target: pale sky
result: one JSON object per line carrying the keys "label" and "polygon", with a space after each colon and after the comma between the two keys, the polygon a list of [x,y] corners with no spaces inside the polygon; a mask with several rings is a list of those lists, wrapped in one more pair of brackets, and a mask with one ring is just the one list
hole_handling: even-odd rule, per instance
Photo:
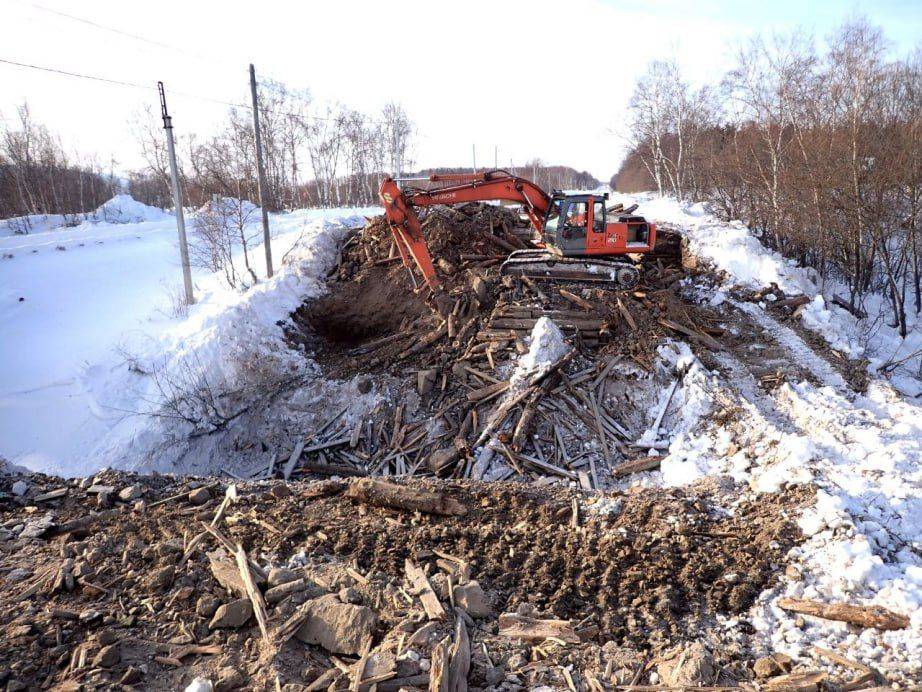
{"label": "pale sky", "polygon": [[[634,81],[651,59],[675,55],[692,82],[716,79],[724,72],[737,45],[753,34],[804,28],[820,38],[857,11],[885,29],[896,54],[906,55],[922,37],[922,2],[905,0],[843,2],[798,0],[681,2],[677,0],[568,0],[424,2],[341,0],[326,2],[263,0],[245,3],[163,0],[145,2],[120,0],[0,0],[0,59],[149,85],[165,81],[176,131],[209,134],[226,115],[227,106],[181,97],[176,91],[234,103],[248,100],[247,64],[254,61],[258,74],[312,90],[316,101],[338,101],[373,115],[387,100],[401,101],[418,128],[415,157],[419,166],[470,165],[472,144],[477,146],[478,165],[492,165],[496,145],[501,166],[535,157],[588,170],[605,181],[615,172],[623,152],[623,119]],[[97,155],[104,162],[114,157],[122,170],[141,165],[129,122],[145,103],[157,107],[157,91],[115,86],[0,64],[0,118],[11,118],[16,105],[27,99],[35,116],[60,134],[67,148]],[[54,14],[49,9],[144,38],[146,42]]]}

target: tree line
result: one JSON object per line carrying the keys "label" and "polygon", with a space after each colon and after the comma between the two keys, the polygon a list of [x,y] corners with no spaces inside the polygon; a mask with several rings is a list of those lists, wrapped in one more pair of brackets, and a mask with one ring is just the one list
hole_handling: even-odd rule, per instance
{"label": "tree line", "polygon": [[[94,160],[68,154],[58,137],[35,119],[27,105],[17,108],[16,119],[0,128],[0,218],[53,214],[73,215],[73,222],[77,222],[81,212],[91,211],[113,196],[116,186],[114,176]],[[22,232],[29,232],[29,218],[22,220]]]}
{"label": "tree line", "polygon": [[892,59],[885,34],[862,18],[846,22],[820,46],[802,32],[752,40],[738,50],[731,67],[717,82],[692,88],[675,60],[656,60],[638,80],[629,105],[630,152],[613,183],[618,189],[654,189],[682,200],[705,200],[725,219],[743,219],[768,246],[816,270],[823,281],[834,280],[847,288],[840,301],[856,314],[862,314],[863,298],[873,291],[887,296],[893,325],[906,335],[908,309],[922,313],[922,240],[919,227],[922,208],[922,48],[906,58]]}

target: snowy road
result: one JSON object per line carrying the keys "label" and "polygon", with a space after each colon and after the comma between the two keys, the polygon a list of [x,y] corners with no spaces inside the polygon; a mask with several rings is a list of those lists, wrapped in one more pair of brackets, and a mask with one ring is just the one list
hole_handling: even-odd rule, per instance
{"label": "snowy road", "polygon": [[117,227],[80,229],[0,239],[0,248],[7,257],[0,265],[0,400],[0,454],[35,469],[52,468],[78,450],[85,450],[104,432],[108,419],[121,413],[103,411],[92,405],[92,389],[97,363],[113,360],[112,348],[131,330],[156,331],[168,323],[169,302],[166,287],[180,280],[175,227],[169,222],[150,222]]}
{"label": "snowy road", "polygon": [[[182,285],[175,221],[158,210],[148,211],[157,220],[123,224],[84,223],[80,227],[0,238],[0,456],[33,469],[71,475],[100,467],[89,455],[104,433],[135,410],[122,394],[127,366],[122,345],[154,340],[181,322],[172,316],[171,295]],[[375,209],[305,210],[271,217],[277,259],[295,243],[305,225],[328,218],[375,213]],[[196,270],[193,275],[197,290],[211,301],[234,299],[217,289],[214,275]],[[260,247],[254,253],[255,270],[264,277],[265,267]]]}

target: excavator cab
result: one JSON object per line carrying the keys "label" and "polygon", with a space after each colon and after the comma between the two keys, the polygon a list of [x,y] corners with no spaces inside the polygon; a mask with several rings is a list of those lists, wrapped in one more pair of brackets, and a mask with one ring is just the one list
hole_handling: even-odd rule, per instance
{"label": "excavator cab", "polygon": [[589,255],[607,255],[648,252],[655,242],[655,228],[642,217],[622,213],[620,205],[607,210],[608,194],[568,194],[554,190],[544,221],[543,240],[549,250],[564,257],[573,257]]}

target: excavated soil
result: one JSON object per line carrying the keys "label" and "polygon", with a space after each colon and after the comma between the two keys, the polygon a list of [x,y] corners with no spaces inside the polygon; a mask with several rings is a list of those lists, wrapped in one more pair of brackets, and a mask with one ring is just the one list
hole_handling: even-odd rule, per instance
{"label": "excavated soil", "polygon": [[[308,482],[238,484],[239,497],[216,527],[263,566],[301,565],[319,591],[352,588],[344,597],[372,608],[381,619],[372,639],[375,650],[388,650],[426,621],[409,585],[401,587],[407,557],[423,567],[448,608],[447,581],[439,555],[467,562],[492,607],[493,616],[468,622],[474,655],[470,682],[475,687],[488,687],[512,675],[512,690],[544,683],[564,685],[558,665],[575,664],[574,674],[633,678],[638,665],[674,645],[699,640],[718,614],[743,614],[783,568],[785,553],[802,539],[791,518],[811,496],[804,487],[743,500],[729,511],[719,505],[722,493],[718,485],[683,491],[651,490],[586,498],[574,492],[501,483],[408,482],[409,486],[445,493],[468,509],[464,517],[444,517],[370,506],[344,497],[341,484]],[[143,689],[180,689],[198,675],[226,681],[218,689],[300,689],[334,666],[328,651],[293,640],[281,644],[274,633],[295,607],[290,598],[268,608],[271,645],[262,643],[254,620],[233,629],[210,629],[208,623],[216,605],[237,599],[216,582],[206,554],[219,547],[208,534],[192,540],[215,515],[226,484],[209,481],[203,505],[187,497],[193,482],[106,472],[82,484],[44,476],[28,476],[29,489],[22,497],[11,494],[11,479],[0,479],[0,520],[2,527],[0,626],[5,644],[0,650],[0,679],[10,690],[53,685],[104,687],[119,681]],[[495,616],[504,612],[568,619],[577,626],[582,643],[560,647],[545,643],[537,660],[531,646],[497,634]],[[736,644],[713,654],[727,672],[748,678],[745,651]],[[402,675],[426,675],[415,663],[402,667]]]}

